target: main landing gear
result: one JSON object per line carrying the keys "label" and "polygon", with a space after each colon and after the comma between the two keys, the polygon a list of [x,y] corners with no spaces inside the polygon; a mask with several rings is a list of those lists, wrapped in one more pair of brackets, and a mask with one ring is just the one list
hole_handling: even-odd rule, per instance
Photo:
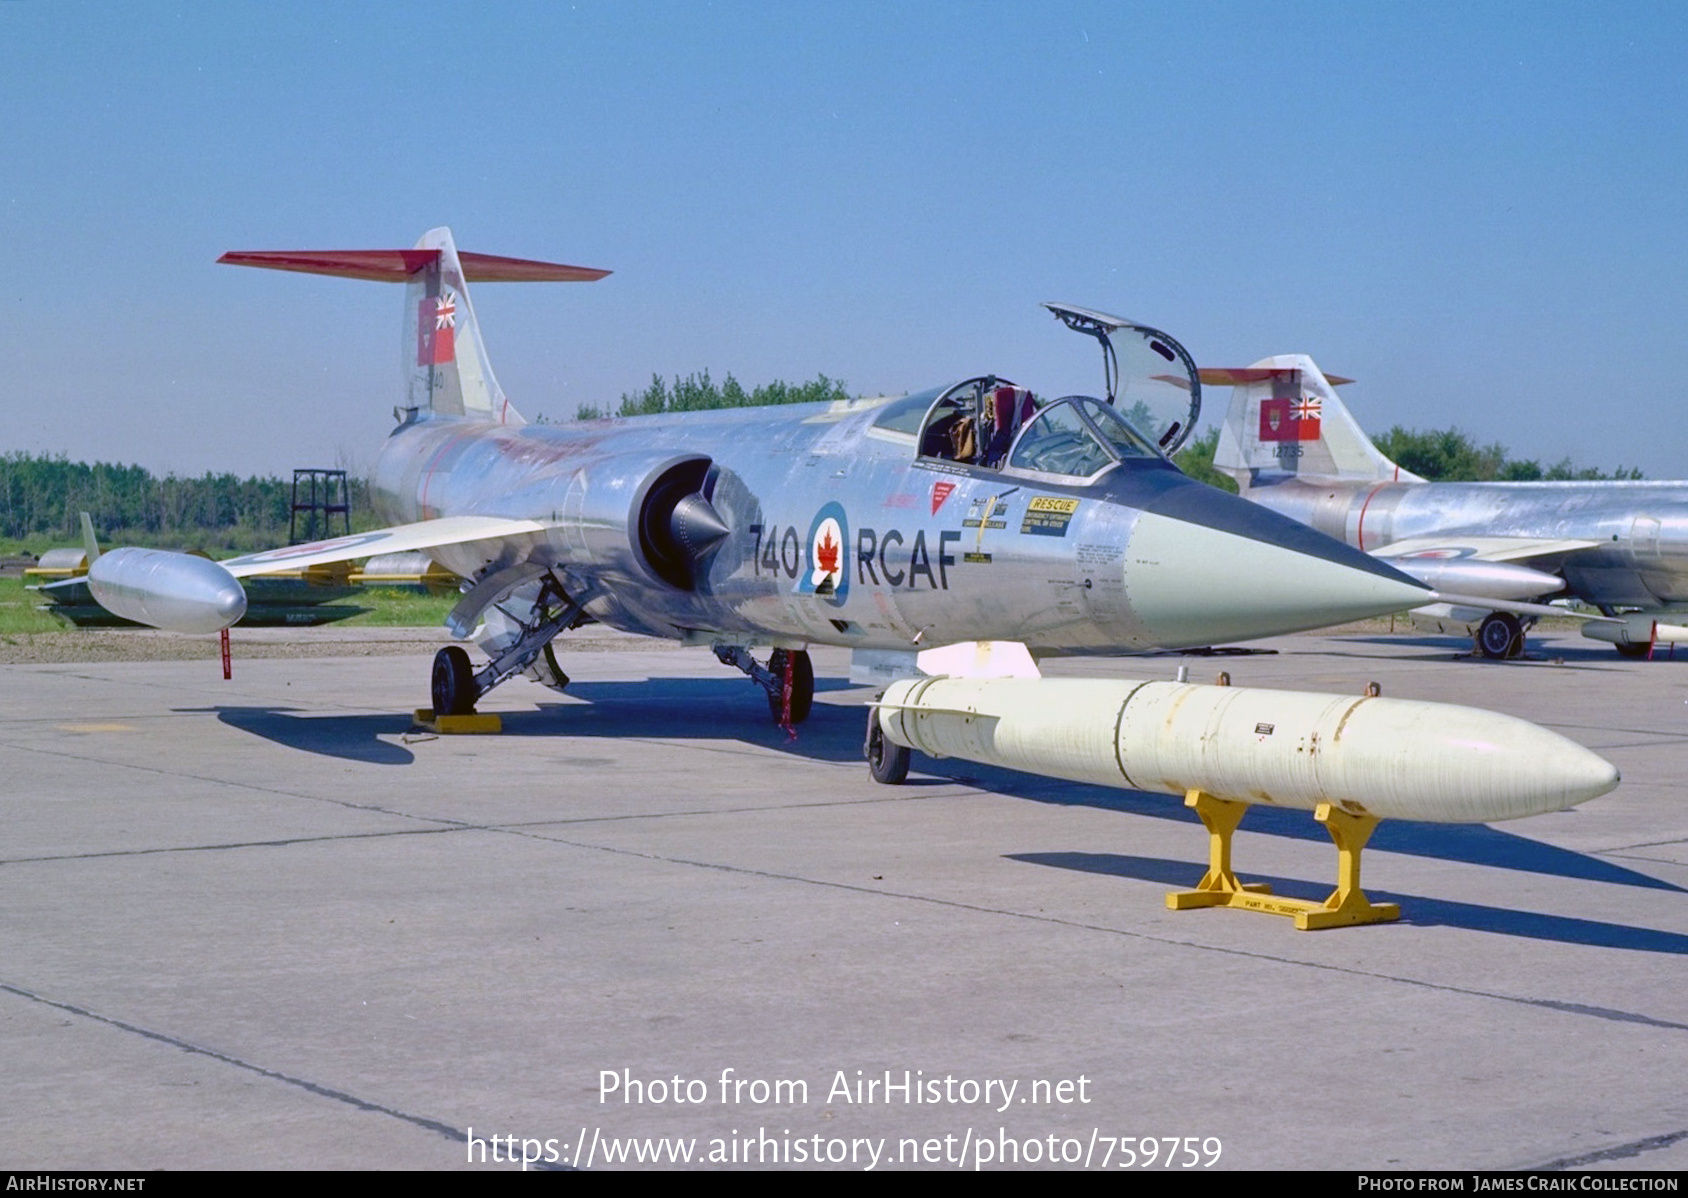
{"label": "main landing gear", "polygon": [[1524,645],[1524,628],[1518,617],[1508,612],[1492,612],[1480,623],[1475,639],[1477,648],[1483,657],[1494,660],[1518,658],[1522,656]]}
{"label": "main landing gear", "polygon": [[466,651],[461,646],[451,645],[438,651],[433,664],[431,684],[432,709],[436,715],[466,715],[472,713],[479,694],[470,660]]}
{"label": "main landing gear", "polygon": [[473,714],[476,701],[504,681],[532,667],[543,666],[539,677],[558,690],[567,685],[568,679],[558,666],[550,642],[559,633],[587,621],[583,603],[570,597],[554,577],[546,577],[533,594],[525,620],[502,607],[498,608],[514,627],[514,635],[500,643],[490,662],[477,673],[462,646],[450,645],[436,653],[431,676],[432,707],[436,716],[461,716]]}
{"label": "main landing gear", "polygon": [[770,714],[776,724],[789,731],[805,721],[811,713],[815,688],[814,672],[809,653],[805,650],[774,649],[765,667],[756,661],[748,649],[740,646],[715,645],[715,655],[723,664],[732,665],[751,677],[767,694]]}

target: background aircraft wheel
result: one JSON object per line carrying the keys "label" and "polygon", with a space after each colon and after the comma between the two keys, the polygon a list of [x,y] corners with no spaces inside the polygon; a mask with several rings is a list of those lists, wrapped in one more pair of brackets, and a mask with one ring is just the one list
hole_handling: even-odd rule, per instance
{"label": "background aircraft wheel", "polygon": [[1477,636],[1478,647],[1484,658],[1499,659],[1520,656],[1522,652],[1523,630],[1517,617],[1507,612],[1492,612],[1480,624]]}
{"label": "background aircraft wheel", "polygon": [[[813,668],[809,653],[804,650],[790,651],[776,648],[770,657],[768,669],[781,682],[785,678],[787,661],[791,662],[790,722],[794,726],[803,723],[811,713],[815,686]],[[782,694],[777,691],[769,693],[769,705],[771,714],[776,723],[782,723],[784,718],[784,702]]]}
{"label": "background aircraft wheel", "polygon": [[866,755],[874,781],[889,785],[901,784],[906,778],[909,770],[911,751],[906,747],[894,744],[886,739],[879,722],[877,709],[870,709],[868,718],[869,722],[866,745]]}
{"label": "background aircraft wheel", "polygon": [[474,673],[468,654],[461,646],[452,645],[441,649],[434,659],[431,688],[433,708],[436,715],[464,715],[473,713],[475,701],[478,697],[474,680]]}

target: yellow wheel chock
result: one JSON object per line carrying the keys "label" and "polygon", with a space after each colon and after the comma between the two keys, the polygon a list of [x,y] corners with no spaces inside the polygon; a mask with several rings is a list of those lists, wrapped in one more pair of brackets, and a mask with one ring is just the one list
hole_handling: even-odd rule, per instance
{"label": "yellow wheel chock", "polygon": [[1396,903],[1371,904],[1360,887],[1360,853],[1380,820],[1374,816],[1347,813],[1325,802],[1318,805],[1313,818],[1324,826],[1338,849],[1338,886],[1323,903],[1272,896],[1268,884],[1240,884],[1231,867],[1231,840],[1249,805],[1216,798],[1196,789],[1188,790],[1184,804],[1195,810],[1210,834],[1209,868],[1195,890],[1169,893],[1166,897],[1167,908],[1174,910],[1222,906],[1293,917],[1298,931],[1398,920],[1401,911]]}
{"label": "yellow wheel chock", "polygon": [[440,735],[461,734],[498,734],[503,730],[499,715],[474,713],[463,715],[436,715],[432,708],[414,709],[413,721],[415,725]]}

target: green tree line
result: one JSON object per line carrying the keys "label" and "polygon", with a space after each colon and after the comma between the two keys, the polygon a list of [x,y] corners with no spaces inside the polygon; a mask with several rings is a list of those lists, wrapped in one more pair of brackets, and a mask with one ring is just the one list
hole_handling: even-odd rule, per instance
{"label": "green tree line", "polygon": [[[243,552],[286,543],[291,512],[291,480],[208,473],[199,478],[158,477],[139,465],[70,462],[65,455],[0,454],[0,538],[37,545],[81,543],[79,512],[89,511],[102,542]],[[354,515],[364,508],[362,481],[352,481],[350,500]]]}
{"label": "green tree line", "polygon": [[[676,375],[671,385],[654,373],[650,385],[641,391],[623,394],[614,416],[632,416],[730,408],[765,406],[847,400],[850,396],[843,381],[822,374],[807,383],[791,384],[779,379],[748,391],[729,373],[723,383],[716,386],[707,370],[682,377]],[[584,405],[578,409],[577,420],[600,419],[608,413],[596,406]]]}
{"label": "green tree line", "polygon": [[1621,467],[1609,474],[1597,468],[1574,466],[1568,456],[1545,468],[1535,459],[1509,459],[1506,448],[1498,443],[1480,447],[1459,429],[1417,431],[1396,426],[1374,441],[1378,449],[1397,464],[1431,481],[1551,481],[1640,480],[1643,476],[1639,469]]}
{"label": "green tree line", "polygon": [[1213,465],[1213,459],[1216,452],[1219,432],[1217,427],[1200,436],[1191,440],[1174,455],[1173,461],[1184,473],[1197,480],[1233,494],[1238,493],[1238,486],[1229,476],[1217,470]]}

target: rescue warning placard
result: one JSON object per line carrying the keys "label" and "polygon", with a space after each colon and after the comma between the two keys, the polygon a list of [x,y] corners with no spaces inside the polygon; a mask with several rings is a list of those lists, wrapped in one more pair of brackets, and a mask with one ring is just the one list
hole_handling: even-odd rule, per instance
{"label": "rescue warning placard", "polygon": [[1064,537],[1080,501],[1076,499],[1039,496],[1030,499],[1020,532],[1029,534]]}

